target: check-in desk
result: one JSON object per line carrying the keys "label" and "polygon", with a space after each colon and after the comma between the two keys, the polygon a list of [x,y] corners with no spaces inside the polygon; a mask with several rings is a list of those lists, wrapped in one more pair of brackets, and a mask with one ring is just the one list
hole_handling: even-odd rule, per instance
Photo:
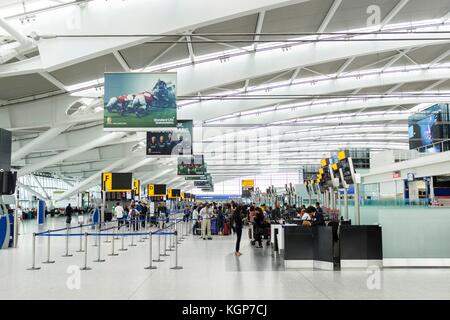
{"label": "check-in desk", "polygon": [[271,238],[270,236],[272,246],[275,250],[278,249],[278,253],[282,253],[284,249],[284,230],[283,226],[297,226],[297,224],[271,224]]}
{"label": "check-in desk", "polygon": [[350,268],[358,268],[372,266],[377,266],[382,267],[383,263],[382,232],[382,228],[377,225],[341,225],[339,234],[340,248],[340,259],[341,269]]}
{"label": "check-in desk", "polygon": [[328,270],[333,270],[334,266],[333,261],[333,243],[332,228],[325,226],[316,226],[316,227],[292,225],[287,226],[283,225],[284,241],[284,259],[286,268],[312,268]]}

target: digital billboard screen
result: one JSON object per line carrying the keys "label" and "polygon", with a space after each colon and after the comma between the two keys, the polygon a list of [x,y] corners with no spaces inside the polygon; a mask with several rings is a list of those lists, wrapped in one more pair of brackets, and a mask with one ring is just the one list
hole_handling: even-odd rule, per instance
{"label": "digital billboard screen", "polygon": [[192,120],[184,120],[182,121],[178,121],[176,130],[170,131],[153,131],[147,132],[147,143],[146,154],[150,156],[158,156],[165,155],[169,156],[190,155],[192,154]]}
{"label": "digital billboard screen", "polygon": [[423,150],[429,152],[438,152],[442,151],[439,144],[433,147],[431,145],[448,138],[449,127],[448,122],[448,104],[436,104],[420,112],[418,112],[408,118],[408,129],[409,145],[410,149],[417,149],[425,146],[429,146],[430,150]]}
{"label": "digital billboard screen", "polygon": [[107,131],[145,130],[149,128],[168,127],[176,127],[177,123],[176,85],[177,77],[176,73],[145,73],[134,72],[130,73],[105,73],[104,78],[104,129]]}
{"label": "digital billboard screen", "polygon": [[203,155],[194,155],[196,156],[184,157],[178,157],[177,164],[177,169],[178,175],[187,175],[185,176],[192,175],[202,175],[206,174],[206,165],[204,162]]}

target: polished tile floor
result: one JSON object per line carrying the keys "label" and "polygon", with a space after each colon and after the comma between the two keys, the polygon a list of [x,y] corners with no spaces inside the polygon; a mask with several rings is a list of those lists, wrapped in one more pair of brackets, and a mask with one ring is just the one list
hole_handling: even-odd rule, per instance
{"label": "polished tile floor", "polygon": [[[106,255],[111,251],[111,243],[102,243],[102,258],[107,261],[103,263],[92,262],[97,258],[97,248],[93,246],[94,238],[88,241],[88,266],[93,268],[89,271],[77,271],[83,264],[83,253],[77,253],[79,238],[70,238],[70,252],[74,257],[61,257],[65,252],[65,237],[51,237],[53,264],[41,264],[46,258],[47,239],[39,237],[37,242],[36,261],[41,270],[33,271],[26,270],[31,264],[31,233],[38,229],[34,222],[28,221],[21,226],[21,235],[18,249],[0,250],[0,299],[450,299],[450,269],[385,269],[379,272],[363,269],[348,271],[338,271],[284,270],[282,259],[272,253],[271,248],[258,249],[250,246],[245,229],[243,234],[242,247],[243,256],[236,258],[233,253],[235,236],[215,236],[212,241],[202,240],[197,236],[190,236],[179,245],[179,262],[183,270],[171,270],[175,260],[173,251],[163,262],[153,264],[159,269],[149,271],[143,268],[148,265],[148,242],[136,242],[138,246],[130,247],[128,237],[125,243],[129,251],[118,252],[119,256],[111,257]],[[64,218],[50,218],[42,230],[64,226]],[[154,258],[157,253],[157,238],[153,244]],[[122,241],[117,239],[114,246],[119,249]]]}

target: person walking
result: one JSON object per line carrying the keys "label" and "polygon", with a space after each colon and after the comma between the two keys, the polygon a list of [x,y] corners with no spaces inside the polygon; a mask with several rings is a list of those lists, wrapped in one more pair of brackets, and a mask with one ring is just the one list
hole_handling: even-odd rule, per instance
{"label": "person walking", "polygon": [[235,256],[241,256],[240,249],[240,245],[242,234],[243,224],[242,209],[241,205],[234,210],[232,217],[232,220],[237,238],[236,239],[235,252]]}
{"label": "person walking", "polygon": [[65,210],[66,222],[67,225],[70,225],[71,223],[73,211],[73,208],[72,208],[70,203],[69,203]]}

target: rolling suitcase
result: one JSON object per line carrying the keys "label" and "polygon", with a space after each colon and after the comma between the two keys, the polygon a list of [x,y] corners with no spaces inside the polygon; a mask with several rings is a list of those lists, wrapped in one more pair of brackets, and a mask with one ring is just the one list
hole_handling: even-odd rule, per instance
{"label": "rolling suitcase", "polygon": [[230,231],[230,228],[229,223],[225,223],[224,226],[223,231],[223,235],[229,235]]}

